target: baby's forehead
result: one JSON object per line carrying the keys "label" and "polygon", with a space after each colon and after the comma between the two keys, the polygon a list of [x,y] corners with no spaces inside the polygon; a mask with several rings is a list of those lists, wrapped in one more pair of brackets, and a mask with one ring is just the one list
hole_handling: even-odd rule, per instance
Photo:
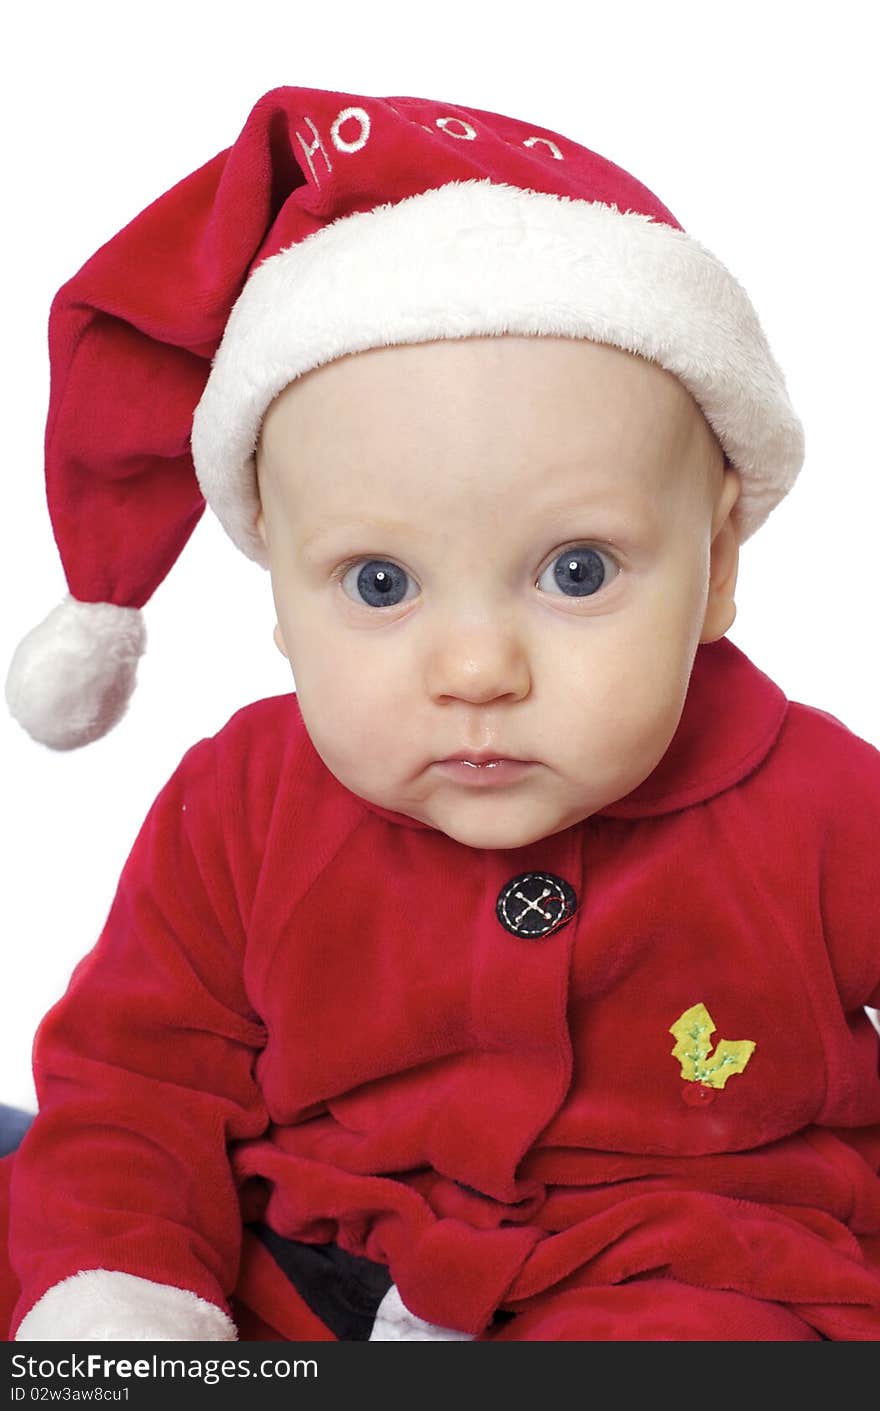
{"label": "baby's forehead", "polygon": [[699,408],[684,385],[663,368],[617,348],[580,339],[504,335],[370,348],[313,369],[287,386],[272,402],[263,423],[257,457],[272,469],[337,463],[378,479],[382,464],[395,471],[404,463],[415,480],[445,463],[462,476],[502,457],[526,482],[570,461],[613,468],[618,477],[661,469],[666,455],[682,453],[692,442],[712,436]]}
{"label": "baby's forehead", "polygon": [[662,477],[635,464],[625,475],[617,465],[585,465],[581,459],[497,458],[486,464],[437,465],[429,458],[395,464],[364,452],[361,468],[347,467],[343,461],[313,464],[306,473],[301,465],[280,491],[274,483],[262,500],[267,522],[296,560],[321,570],[361,552],[382,552],[393,557],[425,552],[470,563],[490,549],[496,556],[530,554],[573,539],[589,539],[630,554],[699,532],[712,511],[703,480],[670,461]]}
{"label": "baby's forehead", "polygon": [[672,373],[641,355],[593,340],[546,335],[527,336],[506,334],[433,339],[419,342],[368,347],[313,367],[292,381],[284,391],[316,399],[357,396],[360,390],[386,390],[408,395],[434,390],[441,396],[478,387],[482,390],[516,384],[538,392],[574,386],[586,392],[592,387],[609,394],[616,386],[647,396],[656,403],[680,403],[688,397],[684,386]]}

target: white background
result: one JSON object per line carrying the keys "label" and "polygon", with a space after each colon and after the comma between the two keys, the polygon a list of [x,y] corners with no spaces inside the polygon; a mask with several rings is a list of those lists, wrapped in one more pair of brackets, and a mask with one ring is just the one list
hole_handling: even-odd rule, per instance
{"label": "white background", "polygon": [[[49,386],[45,326],[52,294],[92,253],[158,195],[234,140],[258,96],[280,84],[389,96],[424,96],[528,118],[598,151],[639,177],[746,285],[806,429],[807,458],[796,489],[742,551],[737,621],[729,636],[794,699],[820,706],[880,747],[878,670],[878,454],[873,417],[877,402],[877,113],[871,7],[858,0],[823,6],[800,3],[589,3],[518,6],[487,3],[302,0],[297,3],[103,5],[79,2],[12,7],[4,22],[2,267],[4,274],[3,366],[6,510],[2,518],[2,675],[20,637],[62,597],[65,586],[45,506],[41,453]],[[59,755],[31,742],[3,710],[0,725],[4,933],[0,980],[0,1101],[31,1105],[30,1048],[36,1025],[99,934],[122,864],[149,804],[186,749],[251,699],[291,689],[286,664],[275,650],[269,578],[234,549],[208,514],[146,611],[149,646],[130,713],[106,739],[79,752]]]}

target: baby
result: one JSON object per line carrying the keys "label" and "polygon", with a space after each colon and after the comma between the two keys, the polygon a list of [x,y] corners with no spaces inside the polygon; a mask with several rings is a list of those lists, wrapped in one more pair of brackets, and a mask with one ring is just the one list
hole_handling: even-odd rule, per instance
{"label": "baby", "polygon": [[640,182],[565,137],[504,116],[423,100],[279,89],[259,100],[236,144],[153,204],[58,294],[49,341],[56,362],[47,446],[48,499],[72,594],[19,649],[6,690],[12,710],[38,739],[62,749],[93,740],[123,716],[144,637],[139,610],[180,551],[207,499],[238,546],[271,571],[278,647],[290,660],[296,692],[252,704],[188,752],[157,798],[130,853],[102,935],[41,1027],[34,1051],[40,1111],[18,1151],[0,1164],[10,1191],[9,1265],[2,1277],[10,1338],[48,1339],[876,1340],[880,1335],[880,1088],[877,1035],[864,1010],[880,1001],[875,842],[880,821],[880,753],[825,712],[792,702],[730,642],[739,548],[791,486],[803,456],[800,427],[746,294]]}
{"label": "baby", "polygon": [[261,505],[257,525],[267,547],[278,619],[276,641],[293,665],[299,708],[311,741],[334,776],[361,797],[422,822],[473,849],[517,849],[570,827],[631,792],[660,763],[679,723],[697,645],[720,638],[733,621],[738,542],[730,516],[740,485],[692,397],[671,374],[625,351],[582,340],[495,337],[379,349],[344,358],[293,382],[269,408],[257,456]]}

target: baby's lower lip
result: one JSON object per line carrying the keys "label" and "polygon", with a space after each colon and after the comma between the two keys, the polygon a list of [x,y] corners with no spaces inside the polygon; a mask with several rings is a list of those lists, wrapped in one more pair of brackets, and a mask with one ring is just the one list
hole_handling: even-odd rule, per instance
{"label": "baby's lower lip", "polygon": [[435,763],[434,768],[444,776],[461,784],[476,787],[487,787],[515,782],[537,766],[533,761],[501,759],[476,763],[465,760],[446,759]]}

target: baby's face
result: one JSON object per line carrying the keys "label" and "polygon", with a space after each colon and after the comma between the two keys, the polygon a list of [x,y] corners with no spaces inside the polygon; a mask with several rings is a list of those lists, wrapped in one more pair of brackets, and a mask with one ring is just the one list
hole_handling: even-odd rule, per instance
{"label": "baby's face", "polygon": [[[676,731],[698,643],[723,635],[732,621],[737,541],[729,515],[740,485],[692,397],[672,375],[634,355],[578,339],[504,336],[372,349],[315,369],[291,385],[271,404],[257,454],[262,509],[258,525],[267,547],[278,621],[275,640],[290,660],[301,712],[315,748],[333,774],[355,794],[384,808],[419,819],[474,848],[516,848],[564,829],[632,791],[658,764]],[[518,767],[439,762],[478,755],[527,761]]]}

